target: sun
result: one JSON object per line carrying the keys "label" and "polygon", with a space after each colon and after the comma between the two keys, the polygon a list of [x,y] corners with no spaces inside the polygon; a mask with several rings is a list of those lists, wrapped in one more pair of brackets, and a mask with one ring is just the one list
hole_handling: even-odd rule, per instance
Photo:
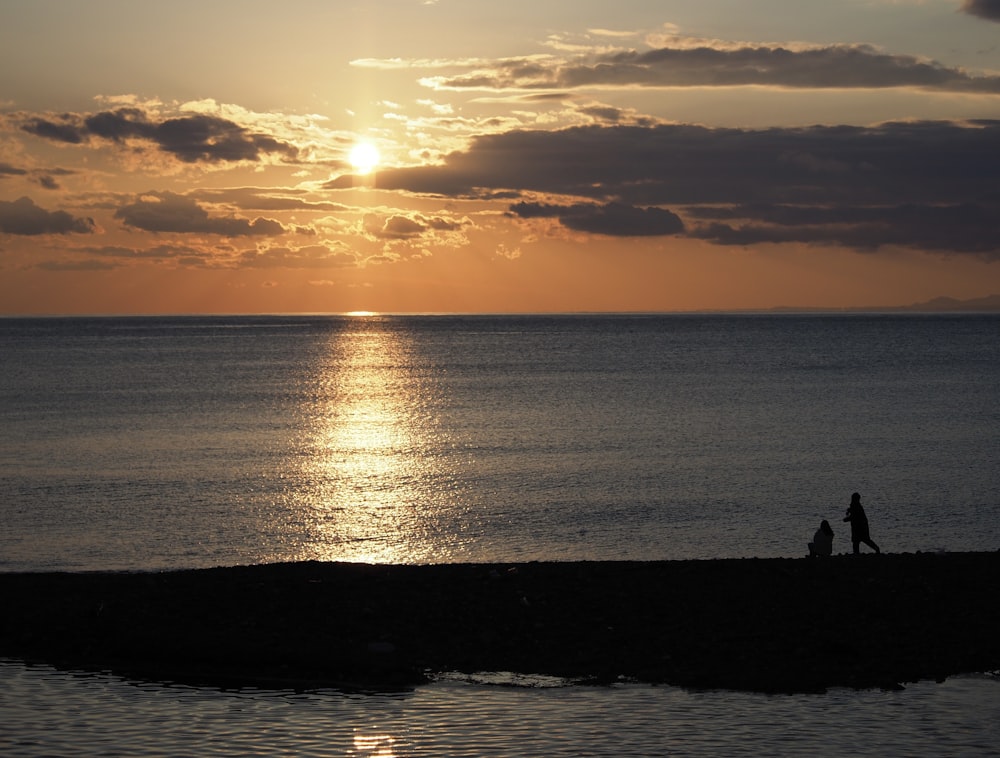
{"label": "sun", "polygon": [[378,164],[380,156],[376,147],[372,143],[363,141],[355,144],[351,149],[348,158],[349,162],[357,174],[367,174],[374,170]]}

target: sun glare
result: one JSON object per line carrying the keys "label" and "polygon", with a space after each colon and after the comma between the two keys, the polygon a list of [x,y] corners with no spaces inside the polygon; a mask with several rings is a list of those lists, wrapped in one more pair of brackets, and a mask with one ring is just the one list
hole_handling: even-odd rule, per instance
{"label": "sun glare", "polygon": [[359,174],[368,174],[378,165],[379,159],[379,154],[377,149],[371,142],[358,142],[351,148],[348,159],[354,170]]}

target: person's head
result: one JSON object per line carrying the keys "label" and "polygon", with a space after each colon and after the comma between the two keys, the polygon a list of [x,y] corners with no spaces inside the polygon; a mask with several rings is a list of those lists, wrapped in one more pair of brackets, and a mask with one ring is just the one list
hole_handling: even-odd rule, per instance
{"label": "person's head", "polygon": [[822,531],[828,534],[832,534],[832,528],[827,520],[822,520],[820,527]]}
{"label": "person's head", "polygon": [[853,504],[860,503],[861,496],[858,492],[854,492],[851,497],[851,503]]}

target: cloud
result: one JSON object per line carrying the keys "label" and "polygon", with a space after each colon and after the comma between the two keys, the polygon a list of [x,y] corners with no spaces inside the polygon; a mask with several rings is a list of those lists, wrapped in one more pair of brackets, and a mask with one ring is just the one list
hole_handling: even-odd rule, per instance
{"label": "cloud", "polygon": [[989,20],[1000,22],[1000,0],[964,0],[961,10],[966,13],[972,15]]}
{"label": "cloud", "polygon": [[64,114],[56,118],[31,117],[23,120],[20,127],[23,131],[49,140],[71,144],[84,144],[95,138],[121,144],[134,140],[152,143],[160,150],[185,163],[212,163],[246,161],[260,161],[265,155],[274,154],[287,159],[294,159],[297,155],[296,148],[269,135],[253,132],[230,120],[207,114],[198,114],[154,121],[145,110],[133,106],[89,115]]}
{"label": "cloud", "polygon": [[425,231],[426,226],[411,218],[401,215],[393,215],[381,222],[377,222],[368,228],[375,236],[383,238],[407,238],[420,235]]}
{"label": "cloud", "polygon": [[101,271],[110,271],[118,267],[115,264],[97,260],[84,260],[82,261],[45,261],[38,264],[35,268],[47,271],[56,272]]}
{"label": "cloud", "polygon": [[474,68],[485,65],[490,59],[478,58],[461,58],[413,59],[395,57],[393,58],[360,58],[349,61],[349,65],[354,67],[387,70],[433,69]]}
{"label": "cloud", "polygon": [[445,196],[481,197],[513,192],[549,193],[638,205],[726,203],[858,202],[873,203],[976,201],[987,195],[996,198],[995,176],[1000,175],[1000,121],[979,121],[968,124],[949,122],[897,122],[868,127],[841,126],[779,127],[764,129],[711,128],[693,125],[619,126],[591,125],[552,131],[523,130],[475,137],[466,150],[449,153],[441,165],[381,170],[379,188]]}
{"label": "cloud", "polygon": [[620,50],[570,59],[540,58],[502,60],[464,74],[429,78],[427,83],[439,89],[474,89],[507,90],[651,87],[706,87],[767,86],[793,89],[862,88],[870,89],[904,87],[941,91],[1000,94],[1000,76],[990,75],[975,76],[961,69],[913,56],[884,53],[869,45],[800,46],[704,44],[694,47],[682,43],[648,50]]}
{"label": "cloud", "polygon": [[[978,252],[998,249],[1000,242],[993,218],[1000,218],[1000,194],[994,178],[1000,174],[1000,121],[950,122],[890,122],[869,127],[823,126],[758,129],[712,128],[692,125],[620,126],[591,125],[552,131],[520,131],[475,137],[466,150],[449,153],[441,165],[383,170],[379,176],[380,188],[451,197],[533,197],[509,206],[509,214],[521,218],[553,218],[575,231],[619,236],[629,234],[687,234],[723,244],[794,241],[826,242],[867,249],[894,244],[939,251]],[[710,223],[683,224],[680,217]],[[540,202],[544,197],[559,197],[559,202]],[[418,233],[416,226],[396,233]]]}
{"label": "cloud", "polygon": [[16,176],[29,176],[31,180],[43,188],[53,190],[61,187],[55,177],[74,174],[74,171],[57,168],[43,170],[35,169],[30,171],[7,163],[0,162],[0,179]]}
{"label": "cloud", "polygon": [[256,250],[243,253],[238,260],[239,267],[252,268],[316,269],[356,267],[359,263],[354,253],[342,250],[332,250],[323,245],[312,245],[299,248],[276,247],[263,251]]}
{"label": "cloud", "polygon": [[297,248],[281,246],[237,252],[232,250],[221,251],[216,247],[203,249],[182,245],[158,245],[150,247],[128,247],[113,245],[98,247],[82,247],[75,250],[77,254],[88,257],[75,261],[51,261],[38,264],[38,268],[65,270],[113,269],[140,261],[152,261],[179,266],[205,268],[306,269],[344,268],[358,266],[357,256],[338,242],[322,245],[310,245]]}
{"label": "cloud", "polygon": [[218,203],[225,203],[246,210],[336,212],[343,212],[353,210],[350,206],[328,201],[311,201],[301,195],[307,194],[302,190],[282,188],[273,189],[250,187],[215,189],[202,189],[193,191],[188,197]]}
{"label": "cloud", "polygon": [[421,214],[410,214],[396,213],[388,216],[373,214],[367,215],[364,220],[364,229],[369,236],[376,239],[401,240],[416,238],[428,233],[446,233],[459,232],[468,223],[467,219],[455,219],[444,216],[428,216]]}
{"label": "cloud", "polygon": [[859,207],[743,206],[727,208],[693,209],[692,214],[700,218],[739,219],[741,224],[714,223],[698,228],[692,235],[724,245],[750,245],[762,243],[790,242],[834,244],[870,251],[885,246],[903,246],[943,252],[984,253],[1000,259],[1000,207],[968,203],[957,205],[922,205],[910,204],[882,207]]}
{"label": "cloud", "polygon": [[82,248],[81,251],[98,257],[130,261],[140,259],[163,261],[176,261],[186,263],[194,261],[202,262],[209,257],[208,253],[187,246],[157,245],[151,247],[135,248],[111,245],[97,248]]}
{"label": "cloud", "polygon": [[32,117],[22,123],[21,129],[26,132],[53,141],[74,144],[79,144],[85,141],[85,134],[81,128],[70,120],[75,120],[73,116],[67,114],[61,117],[65,120],[61,123],[52,121],[39,117]]}
{"label": "cloud", "polygon": [[19,176],[26,175],[28,172],[24,169],[19,168],[7,163],[0,162],[0,179],[1,179],[7,176]]}
{"label": "cloud", "polygon": [[114,216],[130,227],[156,232],[193,233],[207,233],[232,237],[243,236],[274,236],[285,232],[284,228],[278,221],[259,217],[253,220],[235,217],[213,217],[193,199],[168,192],[151,192],[139,198],[136,202],[123,206],[116,211]]}
{"label": "cloud", "polygon": [[36,268],[57,271],[88,270],[109,270],[123,267],[137,261],[154,261],[160,263],[172,263],[185,266],[204,266],[213,258],[212,253],[189,247],[162,245],[135,248],[115,245],[105,246],[85,246],[74,248],[73,253],[81,257],[75,260],[66,260],[44,261],[36,264]]}
{"label": "cloud", "polygon": [[94,221],[89,218],[75,217],[64,211],[48,211],[38,206],[28,197],[22,197],[14,202],[0,201],[0,232],[9,234],[24,235],[83,233],[93,233],[97,230]]}
{"label": "cloud", "polygon": [[640,208],[619,203],[609,203],[604,205],[588,204],[556,205],[531,202],[521,202],[510,207],[510,213],[521,218],[556,217],[563,226],[573,230],[610,236],[654,236],[678,234],[684,231],[684,225],[680,217],[668,210],[657,208]]}

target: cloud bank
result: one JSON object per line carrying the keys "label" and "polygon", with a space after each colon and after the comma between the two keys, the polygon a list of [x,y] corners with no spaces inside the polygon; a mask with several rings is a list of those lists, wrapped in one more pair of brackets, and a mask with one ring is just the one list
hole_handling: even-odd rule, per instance
{"label": "cloud bank", "polygon": [[134,202],[121,207],[113,215],[128,226],[145,231],[179,233],[206,233],[232,237],[245,236],[278,236],[286,230],[278,221],[259,217],[252,220],[235,217],[213,217],[193,199],[168,192],[158,192],[145,194]]}
{"label": "cloud bank", "polygon": [[[956,202],[998,197],[995,178],[1000,170],[1000,121],[964,122],[897,122],[868,127],[850,126],[778,127],[760,130],[663,124],[653,127],[592,125],[552,131],[525,130],[475,137],[467,150],[450,153],[442,164],[382,170],[377,180],[381,188],[447,196],[477,197],[500,191],[555,193],[630,204],[792,202],[834,203]],[[326,185],[331,188],[350,188],[350,177],[341,177]]]}
{"label": "cloud bank", "polygon": [[640,208],[619,203],[557,205],[532,202],[521,202],[510,207],[510,214],[525,219],[550,217],[558,219],[563,226],[576,231],[612,236],[657,236],[678,234],[684,230],[684,224],[680,217],[668,210],[654,207]]}
{"label": "cloud bank", "polygon": [[296,147],[266,134],[253,132],[230,120],[206,114],[200,114],[156,120],[141,108],[122,108],[88,115],[64,114],[56,118],[39,116],[26,117],[20,125],[21,130],[47,140],[69,144],[85,144],[95,139],[121,144],[136,140],[152,144],[161,151],[185,163],[215,163],[245,161],[257,161],[270,154],[291,160],[297,156]]}
{"label": "cloud bank", "polygon": [[964,0],[962,9],[965,13],[992,21],[1000,22],[1000,0]]}
{"label": "cloud bank", "polygon": [[0,201],[0,232],[17,235],[66,234],[75,233],[88,234],[96,231],[96,226],[93,220],[89,218],[75,217],[64,211],[49,211],[37,206],[29,197],[22,197],[12,202]]}
{"label": "cloud bank", "polygon": [[[933,61],[912,56],[884,53],[869,45],[841,44],[822,46],[802,46],[707,44],[692,46],[682,43],[648,50],[621,50],[563,60],[555,57],[507,59],[458,75],[426,78],[425,83],[440,89],[531,90],[640,87],[708,87],[763,86],[794,89],[875,89],[904,87],[947,92],[1000,94],[1000,75],[977,75]],[[987,15],[982,9],[977,9],[977,15]],[[991,12],[995,13],[997,4],[993,1]]]}
{"label": "cloud bank", "polygon": [[[521,195],[523,201],[509,205],[508,214],[521,219],[553,218],[574,231],[617,236],[688,235],[727,245],[767,242],[816,242],[870,249],[885,245],[904,245],[939,251],[994,253],[1000,249],[1000,190],[995,179],[1000,173],[1000,121],[889,123],[870,127],[826,126],[751,130],[684,125],[576,127],[557,131],[521,131],[476,137],[467,150],[449,154],[442,165],[386,170],[379,175],[380,188],[451,197],[496,197],[507,193]],[[335,180],[329,188],[348,187],[344,180]],[[578,198],[574,203],[545,198]]]}

